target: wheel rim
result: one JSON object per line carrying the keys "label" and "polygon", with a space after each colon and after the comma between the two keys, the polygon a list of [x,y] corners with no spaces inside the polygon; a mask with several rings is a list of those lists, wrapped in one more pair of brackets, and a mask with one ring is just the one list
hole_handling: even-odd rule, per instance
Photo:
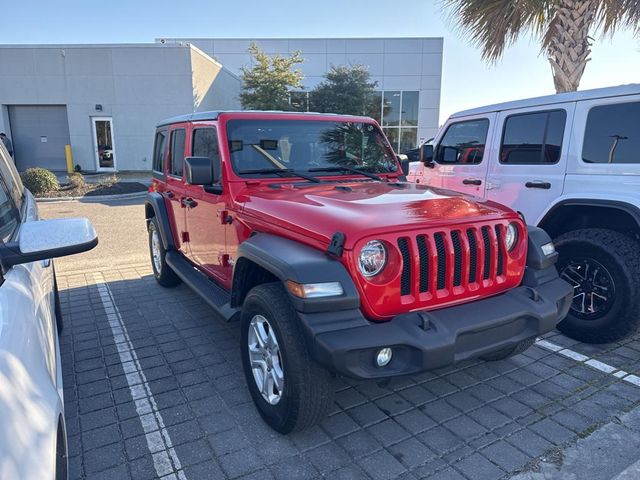
{"label": "wheel rim", "polygon": [[572,315],[585,320],[595,320],[607,314],[612,308],[615,298],[615,285],[612,277],[608,270],[599,262],[591,258],[582,258],[578,259],[571,259],[561,270],[561,276],[574,286],[574,294],[571,309]]}
{"label": "wheel rim", "polygon": [[275,331],[265,317],[261,315],[255,315],[250,322],[248,334],[248,354],[255,383],[263,398],[271,405],[275,405],[281,400],[284,386],[284,374],[281,354]]}
{"label": "wheel rim", "polygon": [[152,259],[156,272],[160,274],[162,265],[161,261],[160,240],[157,232],[155,228],[152,228],[151,243],[151,251]]}

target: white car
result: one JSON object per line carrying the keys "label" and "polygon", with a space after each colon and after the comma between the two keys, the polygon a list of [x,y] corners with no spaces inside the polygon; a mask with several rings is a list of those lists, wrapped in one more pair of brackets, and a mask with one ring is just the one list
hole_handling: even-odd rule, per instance
{"label": "white car", "polygon": [[58,334],[62,326],[52,258],[86,251],[98,244],[94,227],[85,219],[39,220],[37,206],[30,192],[24,188],[6,149],[0,144],[0,479],[33,480],[67,480],[67,452],[61,367]]}
{"label": "white car", "polygon": [[560,255],[557,266],[564,278],[574,285],[574,300],[568,316],[557,327],[566,334],[582,341],[599,343],[617,340],[637,330],[640,323],[640,158],[640,85],[621,86],[548,96],[493,105],[460,112],[451,116],[440,130],[432,144],[421,148],[421,163],[414,165],[408,176],[410,181],[463,192],[504,204],[522,213],[529,223],[543,228],[552,236]]}

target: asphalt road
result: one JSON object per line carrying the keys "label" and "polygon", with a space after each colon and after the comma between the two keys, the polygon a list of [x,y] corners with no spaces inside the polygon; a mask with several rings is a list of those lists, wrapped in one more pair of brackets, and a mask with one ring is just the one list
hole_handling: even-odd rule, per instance
{"label": "asphalt road", "polygon": [[42,218],[47,219],[66,217],[87,217],[94,225],[98,234],[99,242],[98,246],[91,251],[79,255],[57,259],[56,266],[58,272],[63,272],[101,270],[109,266],[137,265],[149,262],[148,243],[144,217],[144,198],[123,200],[114,200],[106,202],[74,201],[47,203],[39,203],[39,210]]}

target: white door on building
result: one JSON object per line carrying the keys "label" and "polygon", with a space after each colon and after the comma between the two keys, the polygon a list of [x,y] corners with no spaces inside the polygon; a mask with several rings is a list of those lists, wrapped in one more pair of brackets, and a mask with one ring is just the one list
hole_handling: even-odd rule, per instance
{"label": "white door on building", "polygon": [[113,125],[111,117],[92,117],[92,128],[94,143],[94,150],[96,162],[96,171],[116,171],[116,158],[115,147],[113,139]]}

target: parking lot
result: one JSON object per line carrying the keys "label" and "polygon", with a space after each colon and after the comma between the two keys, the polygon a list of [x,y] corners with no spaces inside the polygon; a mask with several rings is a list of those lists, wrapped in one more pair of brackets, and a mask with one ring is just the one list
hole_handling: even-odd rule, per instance
{"label": "parking lot", "polygon": [[[155,283],[148,260],[142,200],[110,204],[88,203],[56,203],[39,205],[43,218],[84,214],[94,221],[102,243],[95,251],[56,262],[65,323],[61,344],[71,478],[137,479],[300,478],[437,478],[496,479],[538,470],[540,457],[561,469],[567,449],[576,441],[597,435],[601,427],[612,422],[626,429],[640,429],[640,416],[632,410],[640,404],[640,363],[640,335],[619,343],[595,346],[577,343],[556,333],[550,335],[523,354],[508,360],[492,363],[473,361],[410,378],[387,386],[338,380],[335,405],[330,415],[318,428],[284,437],[270,430],[260,419],[245,386],[239,354],[238,324],[224,324],[213,318],[209,307],[185,286],[166,290]],[[638,432],[618,447],[603,445],[601,450],[616,461],[607,478],[635,461],[640,447]]]}

